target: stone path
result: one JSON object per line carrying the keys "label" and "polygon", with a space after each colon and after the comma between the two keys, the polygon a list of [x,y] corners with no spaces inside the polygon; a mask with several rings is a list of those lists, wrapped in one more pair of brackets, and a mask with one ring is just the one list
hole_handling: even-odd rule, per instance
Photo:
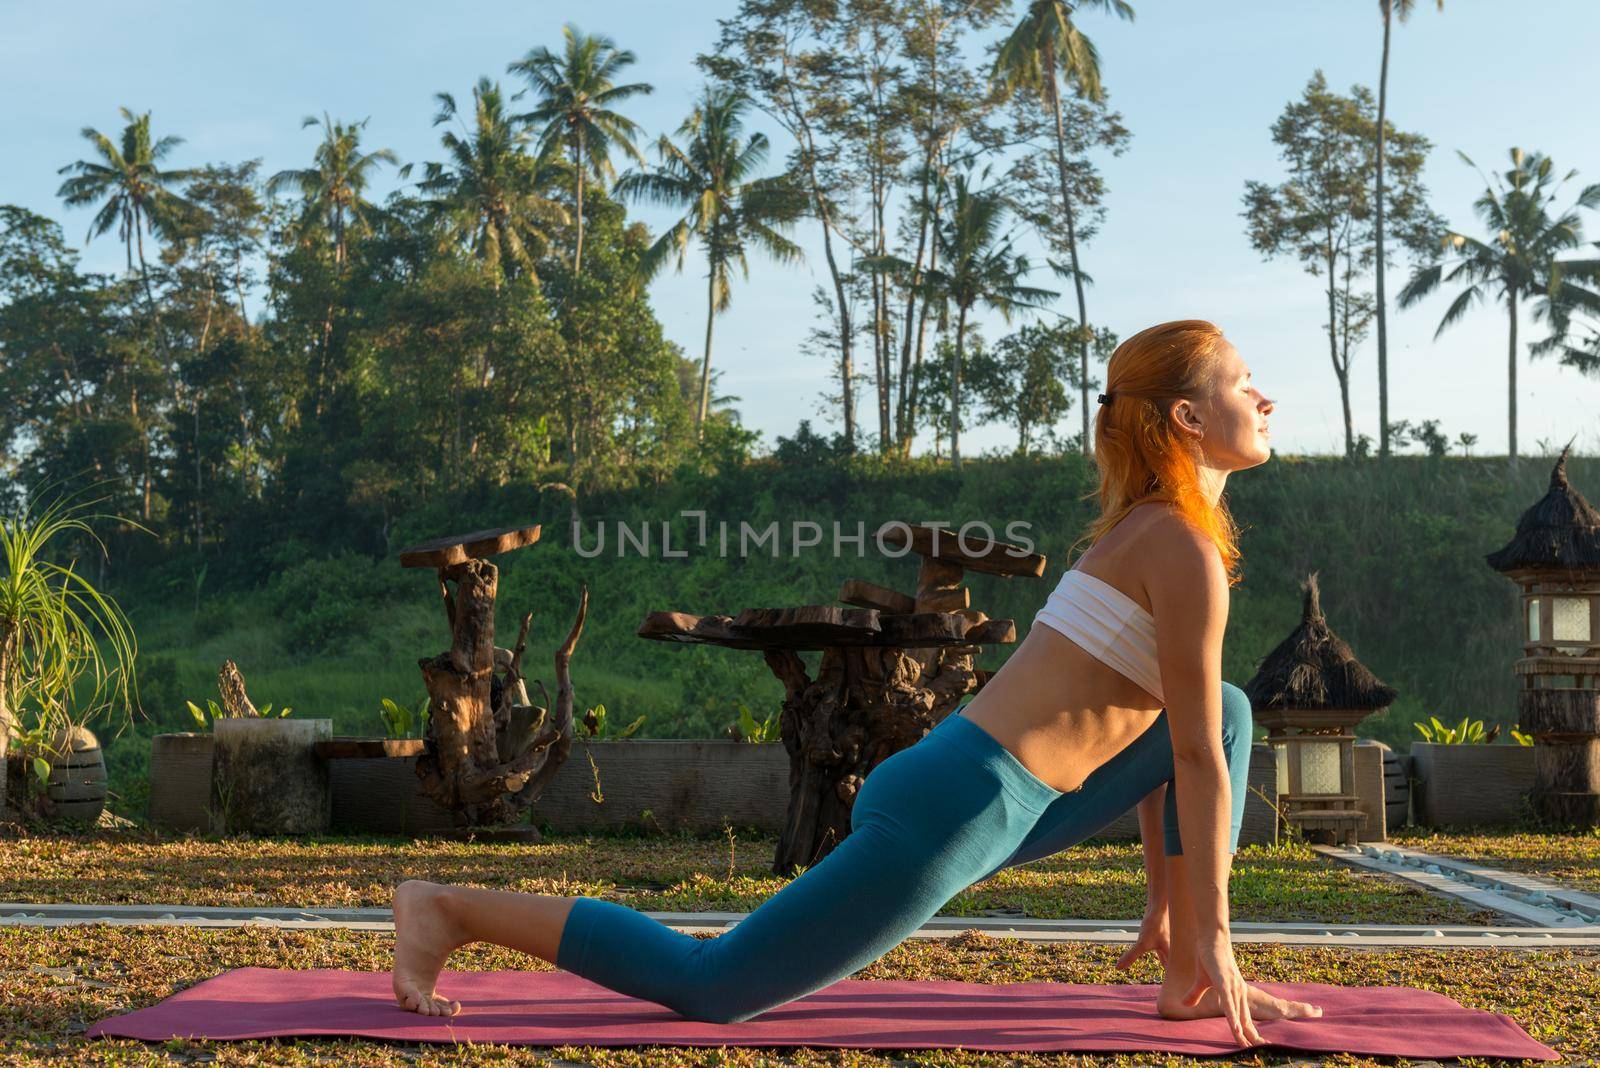
{"label": "stone path", "polygon": [[1502,871],[1469,861],[1458,860],[1388,843],[1355,847],[1315,845],[1311,848],[1330,859],[1371,870],[1376,870],[1480,908],[1492,909],[1519,922],[1538,927],[1600,930],[1600,897],[1530,875]]}
{"label": "stone path", "polygon": [[[41,905],[0,902],[0,926],[163,925],[220,928],[260,925],[291,929],[337,929],[393,931],[392,913],[382,908],[332,909],[249,908],[147,905]],[[1296,945],[1401,946],[1545,949],[1562,946],[1600,949],[1600,928],[1549,928],[1269,922],[1237,922],[1231,925],[1234,942]],[[948,938],[973,929],[998,937],[1013,937],[1035,942],[1130,943],[1138,936],[1139,920],[1097,920],[980,916],[936,916],[914,933],[911,938]],[[644,912],[656,920],[686,933],[726,931],[749,914],[741,912]]]}

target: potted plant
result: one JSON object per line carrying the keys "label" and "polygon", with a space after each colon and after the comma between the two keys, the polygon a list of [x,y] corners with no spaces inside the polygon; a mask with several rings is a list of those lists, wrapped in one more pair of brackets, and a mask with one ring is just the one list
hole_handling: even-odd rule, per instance
{"label": "potted plant", "polygon": [[1498,723],[1486,730],[1482,721],[1465,717],[1453,728],[1432,715],[1428,724],[1414,723],[1423,740],[1412,743],[1410,754],[1412,797],[1416,822],[1430,827],[1507,824],[1517,822],[1524,815],[1525,795],[1534,787],[1534,751],[1531,738],[1513,727],[1511,744],[1493,744],[1500,731]]}
{"label": "potted plant", "polygon": [[[116,602],[77,573],[73,547],[62,544],[77,534],[106,552],[90,521],[108,519],[148,533],[145,528],[123,517],[85,511],[104,497],[76,502],[68,495],[58,495],[40,511],[30,494],[10,516],[0,517],[0,550],[4,556],[4,573],[0,575],[0,780],[0,815],[67,817],[92,821],[98,817],[106,796],[103,756],[88,724],[101,716],[110,717],[120,708],[131,723],[130,684],[134,684],[135,637],[125,614]],[[92,672],[93,688],[86,700],[80,700],[78,682]],[[66,567],[47,558],[54,549],[69,557]]]}
{"label": "potted plant", "polygon": [[385,731],[382,737],[337,737],[316,747],[328,763],[332,796],[331,824],[335,829],[371,833],[423,835],[453,832],[456,828],[454,814],[425,793],[416,772],[416,763],[423,750],[429,699],[425,696],[412,705],[380,697],[379,715]]}

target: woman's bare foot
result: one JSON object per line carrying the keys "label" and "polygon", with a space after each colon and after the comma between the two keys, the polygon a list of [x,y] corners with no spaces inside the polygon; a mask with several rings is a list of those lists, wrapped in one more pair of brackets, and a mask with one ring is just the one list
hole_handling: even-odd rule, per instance
{"label": "woman's bare foot", "polygon": [[[1169,971],[1157,995],[1157,1011],[1166,1019],[1192,1019],[1224,1016],[1215,987],[1209,987],[1195,1006],[1182,1005],[1183,996],[1193,987],[1194,978],[1177,976]],[[1276,997],[1247,982],[1246,986],[1251,1020],[1314,1018],[1322,1016],[1322,1008],[1306,1002],[1288,1000]]]}
{"label": "woman's bare foot", "polygon": [[424,1015],[452,1016],[460,1011],[460,1003],[434,994],[436,981],[450,953],[463,943],[441,905],[441,898],[447,887],[410,879],[395,890],[393,905],[396,934],[395,964],[393,970],[393,990],[397,1003],[403,1008]]}

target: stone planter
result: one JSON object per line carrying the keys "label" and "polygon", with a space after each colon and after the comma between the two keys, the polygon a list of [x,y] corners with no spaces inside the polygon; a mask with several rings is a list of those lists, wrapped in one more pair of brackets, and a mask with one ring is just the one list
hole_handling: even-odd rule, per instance
{"label": "stone planter", "polygon": [[327,759],[331,792],[331,825],[334,830],[356,833],[424,836],[455,831],[454,814],[424,792],[414,768],[425,743],[418,739],[336,738],[316,748]]}
{"label": "stone planter", "polygon": [[2,762],[6,769],[5,784],[6,796],[0,810],[11,809],[25,818],[94,823],[103,811],[107,792],[107,780],[103,754],[96,736],[86,728],[75,727],[56,733],[50,741],[51,753],[43,754],[50,767],[44,789],[39,788],[34,767],[34,754],[9,748]]}
{"label": "stone planter", "polygon": [[248,833],[266,835],[327,833],[331,821],[331,793],[328,763],[316,753],[316,744],[332,738],[332,719],[229,717],[213,721],[213,792],[218,829],[224,833]]}
{"label": "stone planter", "polygon": [[1413,815],[1416,823],[1430,827],[1510,824],[1519,821],[1524,813],[1524,797],[1535,785],[1534,747],[1511,744],[1444,744],[1416,742],[1411,746]]}
{"label": "stone planter", "polygon": [[628,827],[664,831],[716,832],[728,825],[777,833],[784,827],[789,797],[789,757],[783,744],[717,740],[636,739],[586,741],[579,737],[559,772],[531,808],[531,823],[561,833]]}
{"label": "stone planter", "polygon": [[1409,787],[1402,758],[1384,743],[1371,739],[1357,739],[1354,750],[1357,806],[1368,818],[1358,837],[1361,842],[1387,842],[1389,833],[1405,825],[1409,808]]}
{"label": "stone planter", "polygon": [[211,789],[214,739],[211,733],[187,732],[155,735],[152,739],[149,772],[149,793],[147,814],[151,823],[165,830],[184,832],[190,831],[205,832],[211,828]]}

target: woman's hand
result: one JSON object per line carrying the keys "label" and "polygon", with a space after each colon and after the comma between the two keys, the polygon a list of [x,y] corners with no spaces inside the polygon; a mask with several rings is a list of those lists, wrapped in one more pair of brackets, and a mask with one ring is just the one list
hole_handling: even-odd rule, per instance
{"label": "woman's hand", "polygon": [[1170,938],[1168,916],[1165,904],[1158,908],[1152,905],[1145,913],[1137,939],[1119,959],[1115,966],[1126,971],[1139,957],[1148,952],[1154,952],[1165,968],[1170,950]]}
{"label": "woman's hand", "polygon": [[1220,1005],[1236,1040],[1242,1045],[1266,1044],[1251,1019],[1247,986],[1235,963],[1231,943],[1225,932],[1201,937],[1197,948],[1201,974],[1182,1002],[1190,1007],[1198,1003],[1208,987],[1216,988]]}

